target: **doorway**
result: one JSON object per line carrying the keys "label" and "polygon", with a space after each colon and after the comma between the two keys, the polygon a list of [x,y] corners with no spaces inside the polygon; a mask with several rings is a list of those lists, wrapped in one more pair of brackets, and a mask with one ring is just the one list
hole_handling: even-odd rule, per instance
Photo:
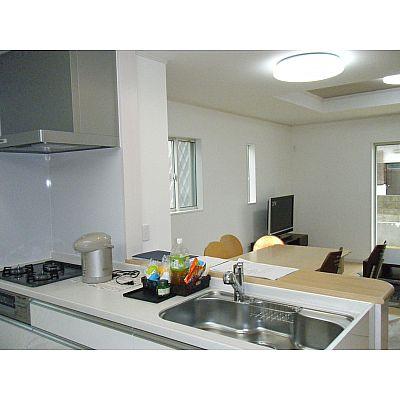
{"label": "doorway", "polygon": [[375,240],[376,244],[382,244],[386,239],[388,247],[400,249],[400,143],[392,144],[380,144],[375,146],[376,174],[376,184],[375,219],[376,223]]}

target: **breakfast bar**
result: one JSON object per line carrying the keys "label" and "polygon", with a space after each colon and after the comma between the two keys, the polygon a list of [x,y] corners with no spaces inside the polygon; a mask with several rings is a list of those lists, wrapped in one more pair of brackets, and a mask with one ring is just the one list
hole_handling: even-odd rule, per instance
{"label": "breakfast bar", "polygon": [[[221,268],[225,262],[230,266],[233,261],[240,259],[271,266],[296,268],[297,270],[275,280],[246,275],[246,266],[244,270],[244,281],[246,290],[250,290],[254,287],[267,287],[281,289],[295,293],[308,295],[312,294],[327,296],[333,299],[343,299],[369,303],[373,305],[367,321],[365,323],[369,326],[368,330],[374,333],[369,336],[370,341],[368,348],[374,349],[388,348],[388,300],[394,292],[392,285],[379,280],[360,277],[346,276],[339,274],[322,273],[317,271],[328,253],[336,249],[296,246],[273,246],[268,248],[251,252],[229,260],[210,257],[203,257],[211,267],[210,273],[212,281],[224,288],[228,289],[222,282],[223,273]],[[146,260],[142,259],[129,259],[126,263],[146,265]],[[344,250],[342,258],[350,253],[350,250]],[[217,267],[219,271],[214,270],[213,267]]]}
{"label": "breakfast bar", "polygon": [[[308,246],[287,245],[285,246],[275,245],[241,255],[240,258],[257,263],[261,263],[280,266],[291,267],[307,271],[315,271],[320,268],[326,256],[331,252],[337,251],[337,249],[331,248],[314,247]],[[341,260],[343,263],[343,258],[351,253],[351,251],[347,249],[343,249]]]}

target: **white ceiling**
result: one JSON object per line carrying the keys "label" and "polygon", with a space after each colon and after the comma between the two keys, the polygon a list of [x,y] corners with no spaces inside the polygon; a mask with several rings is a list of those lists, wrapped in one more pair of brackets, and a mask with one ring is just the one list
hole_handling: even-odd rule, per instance
{"label": "white ceiling", "polygon": [[400,89],[388,86],[387,90],[326,99],[321,99],[308,93],[309,90],[377,79],[387,75],[400,73],[400,51],[341,51],[336,53],[343,57],[347,65],[344,72],[340,75],[323,81],[307,83],[287,83],[275,80],[272,75],[272,68],[277,60],[302,51],[139,51],[140,55],[162,61],[167,63],[167,86],[168,98],[172,100],[280,123],[297,125],[400,113]]}

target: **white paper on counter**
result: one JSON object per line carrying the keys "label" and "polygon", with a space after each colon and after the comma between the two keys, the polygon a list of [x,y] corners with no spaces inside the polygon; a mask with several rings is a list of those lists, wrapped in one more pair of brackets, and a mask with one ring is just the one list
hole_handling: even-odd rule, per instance
{"label": "white paper on counter", "polygon": [[294,272],[299,269],[288,267],[280,266],[258,263],[252,262],[245,260],[239,258],[238,261],[228,261],[222,264],[211,267],[212,271],[222,272],[231,271],[233,270],[233,265],[239,261],[243,262],[244,275],[263,278],[273,280],[275,280]]}
{"label": "white paper on counter", "polygon": [[212,267],[220,264],[226,262],[226,259],[219,258],[215,257],[207,256],[198,256],[197,258],[205,263],[212,268]]}

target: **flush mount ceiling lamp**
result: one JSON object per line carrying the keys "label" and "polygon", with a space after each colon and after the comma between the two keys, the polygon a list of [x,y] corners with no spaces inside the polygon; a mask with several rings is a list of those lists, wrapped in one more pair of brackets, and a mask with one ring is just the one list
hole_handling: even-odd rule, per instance
{"label": "flush mount ceiling lamp", "polygon": [[383,78],[383,82],[386,84],[395,85],[400,85],[400,74],[395,74],[397,75],[393,75],[387,76]]}
{"label": "flush mount ceiling lamp", "polygon": [[337,55],[332,53],[317,52],[313,53],[306,53],[294,55],[283,59],[276,64],[273,70],[273,75],[277,80],[289,82],[310,82],[322,80],[339,75],[344,69],[344,61]]}

